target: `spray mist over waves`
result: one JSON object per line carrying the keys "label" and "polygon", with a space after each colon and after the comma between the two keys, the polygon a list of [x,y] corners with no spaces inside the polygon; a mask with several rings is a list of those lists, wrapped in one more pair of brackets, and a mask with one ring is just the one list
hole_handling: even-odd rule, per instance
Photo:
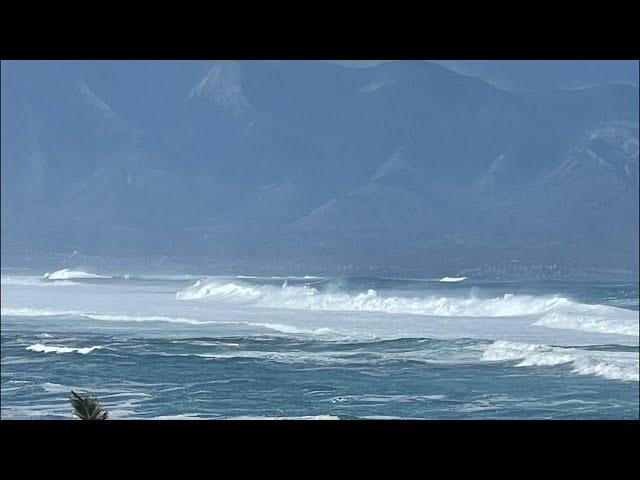
{"label": "spray mist over waves", "polygon": [[493,298],[437,296],[433,295],[418,297],[414,296],[380,295],[374,290],[353,294],[336,289],[322,291],[307,285],[284,285],[280,287],[269,285],[251,285],[238,281],[230,282],[219,280],[199,280],[193,285],[177,292],[176,298],[180,300],[194,300],[207,299],[212,301],[235,302],[270,308],[328,311],[354,311],[453,317],[510,317],[533,316],[537,321],[533,324],[541,327],[579,330],[597,333],[610,333],[634,336],[639,336],[638,312],[604,305],[594,305],[578,303],[561,296],[536,296],[507,294]]}

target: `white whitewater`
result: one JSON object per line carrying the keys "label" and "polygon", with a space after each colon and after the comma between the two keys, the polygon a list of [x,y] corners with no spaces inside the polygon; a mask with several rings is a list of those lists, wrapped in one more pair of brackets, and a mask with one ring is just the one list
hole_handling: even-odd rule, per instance
{"label": "white whitewater", "polygon": [[468,278],[466,277],[451,277],[445,276],[438,281],[448,283],[454,283],[463,281]]}
{"label": "white whitewater", "polygon": [[28,308],[16,308],[2,307],[0,311],[2,316],[31,317],[55,317],[60,316],[83,317],[97,320],[112,321],[135,322],[158,322],[181,323],[195,325],[201,325],[215,323],[223,323],[221,322],[216,322],[200,321],[196,319],[164,316],[160,315],[139,315],[117,314],[109,314],[92,311],[70,310],[40,309]]}
{"label": "white whitewater", "polygon": [[[617,345],[633,347],[638,345],[639,331],[638,311],[606,305],[583,304],[561,295],[496,294],[482,297],[454,287],[447,291],[440,287],[423,291],[379,290],[369,289],[346,291],[338,284],[325,283],[323,287],[297,284],[264,284],[227,277],[201,279],[186,288],[170,287],[162,284],[139,282],[132,288],[133,282],[68,282],[78,287],[56,288],[33,288],[33,278],[3,277],[1,314],[4,322],[32,322],[36,324],[91,331],[101,322],[119,322],[118,328],[165,334],[172,332],[206,336],[255,334],[309,336],[338,341],[374,341],[407,338],[431,338],[444,339],[467,338],[494,341],[486,351],[475,352],[472,361],[516,361],[517,365],[545,366],[566,363],[575,374],[590,374],[618,380],[637,381],[638,352],[620,351],[602,352],[582,348],[587,345]],[[43,353],[89,353],[90,346],[47,345],[47,340],[31,345],[31,351]],[[57,282],[40,279],[43,284],[53,285]]]}
{"label": "white whitewater", "polygon": [[192,300],[207,299],[272,308],[323,311],[379,312],[383,313],[451,317],[509,317],[536,316],[534,326],[560,329],[579,330],[589,332],[639,336],[638,312],[611,306],[582,304],[559,296],[537,296],[506,294],[500,297],[490,298],[439,296],[412,297],[404,296],[382,296],[372,289],[354,295],[340,291],[322,292],[310,286],[287,286],[277,287],[269,285],[255,286],[238,282],[227,282],[219,280],[197,282],[193,285],[177,292],[176,298],[180,300]]}
{"label": "white whitewater", "polygon": [[107,279],[113,277],[95,274],[77,270],[66,269],[62,269],[51,273],[45,273],[43,277],[49,280],[61,280],[84,279]]}
{"label": "white whitewater", "polygon": [[482,357],[483,361],[509,361],[518,360],[516,367],[545,366],[553,366],[565,364],[570,364],[574,373],[582,375],[597,375],[605,378],[629,381],[639,381],[639,365],[637,352],[613,352],[554,347],[542,344],[532,344],[503,341],[496,341],[486,349]]}
{"label": "white whitewater", "polygon": [[26,350],[37,352],[46,353],[55,353],[59,354],[66,353],[72,353],[87,354],[92,352],[93,350],[102,348],[101,346],[83,347],[72,347],[58,346],[39,344],[35,344],[27,347],[26,346]]}
{"label": "white whitewater", "polygon": [[56,286],[54,287],[65,286],[73,286],[79,284],[66,280],[48,281],[48,277],[22,276],[2,276],[0,279],[0,284],[10,286],[26,286],[47,287]]}

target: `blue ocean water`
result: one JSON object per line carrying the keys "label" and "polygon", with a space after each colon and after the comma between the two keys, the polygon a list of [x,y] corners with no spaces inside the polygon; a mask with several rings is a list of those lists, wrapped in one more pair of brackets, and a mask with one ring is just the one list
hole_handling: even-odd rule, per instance
{"label": "blue ocean water", "polygon": [[271,418],[350,419],[383,418],[432,419],[639,419],[638,348],[638,284],[618,282],[490,282],[469,278],[452,282],[420,279],[223,276],[212,277],[159,275],[89,275],[82,272],[64,271],[45,277],[2,274],[2,418],[67,419],[73,415],[67,399],[71,388],[100,398],[113,418]]}

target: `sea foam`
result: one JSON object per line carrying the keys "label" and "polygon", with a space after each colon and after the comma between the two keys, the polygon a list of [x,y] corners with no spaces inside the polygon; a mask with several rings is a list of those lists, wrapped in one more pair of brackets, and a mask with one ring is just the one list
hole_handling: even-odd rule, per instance
{"label": "sea foam", "polygon": [[639,361],[637,352],[619,352],[584,350],[573,348],[554,347],[542,344],[533,344],[503,341],[497,341],[487,347],[482,357],[483,361],[512,361],[519,360],[516,367],[539,366],[554,366],[564,364],[571,364],[573,373],[584,375],[590,374],[597,375],[610,379],[629,381],[639,381]]}
{"label": "sea foam", "polygon": [[58,346],[39,344],[40,343],[27,346],[26,350],[37,352],[46,353],[55,353],[59,354],[66,353],[72,353],[87,354],[91,352],[96,349],[100,349],[104,347],[99,346],[85,347],[72,347]]}
{"label": "sea foam", "polygon": [[45,277],[23,276],[2,276],[0,279],[0,284],[4,286],[42,286],[46,287],[57,286],[73,286],[79,284],[69,281],[60,280],[54,282],[46,281]]}
{"label": "sea foam", "polygon": [[110,314],[93,312],[70,310],[37,309],[31,308],[15,308],[3,307],[0,311],[0,316],[35,317],[66,316],[77,317],[83,317],[98,320],[140,322],[151,321],[192,324],[195,325],[217,323],[226,323],[224,322],[202,321],[196,319],[155,315],[139,315],[117,314]]}
{"label": "sea foam", "polygon": [[66,269],[62,269],[51,273],[45,273],[43,277],[49,280],[60,280],[83,279],[105,279],[113,277],[95,274],[77,270]]}
{"label": "sea foam", "polygon": [[599,333],[612,333],[633,336],[639,336],[638,312],[620,308],[601,305],[595,305],[573,304],[560,311],[553,311],[545,314],[534,325],[552,328],[568,329]]}
{"label": "sea foam", "polygon": [[207,299],[213,301],[243,303],[260,307],[322,311],[355,311],[452,317],[513,317],[532,316],[536,326],[543,327],[638,336],[638,312],[610,306],[582,304],[561,296],[536,296],[507,294],[493,298],[430,295],[422,297],[383,295],[372,289],[355,294],[338,291],[322,291],[308,285],[285,285],[278,287],[271,285],[256,286],[238,281],[231,282],[218,280],[202,280],[175,293],[178,300],[194,300]]}

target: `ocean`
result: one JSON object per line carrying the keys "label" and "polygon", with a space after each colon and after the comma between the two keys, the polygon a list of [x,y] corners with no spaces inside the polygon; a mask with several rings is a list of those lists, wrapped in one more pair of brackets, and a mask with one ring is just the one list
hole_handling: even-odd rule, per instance
{"label": "ocean", "polygon": [[27,276],[3,268],[1,303],[1,419],[71,419],[73,414],[68,399],[70,389],[98,397],[114,419],[639,419],[639,294],[637,282],[491,281],[460,277],[432,278],[331,278],[319,276],[230,276],[109,274],[67,270]]}

